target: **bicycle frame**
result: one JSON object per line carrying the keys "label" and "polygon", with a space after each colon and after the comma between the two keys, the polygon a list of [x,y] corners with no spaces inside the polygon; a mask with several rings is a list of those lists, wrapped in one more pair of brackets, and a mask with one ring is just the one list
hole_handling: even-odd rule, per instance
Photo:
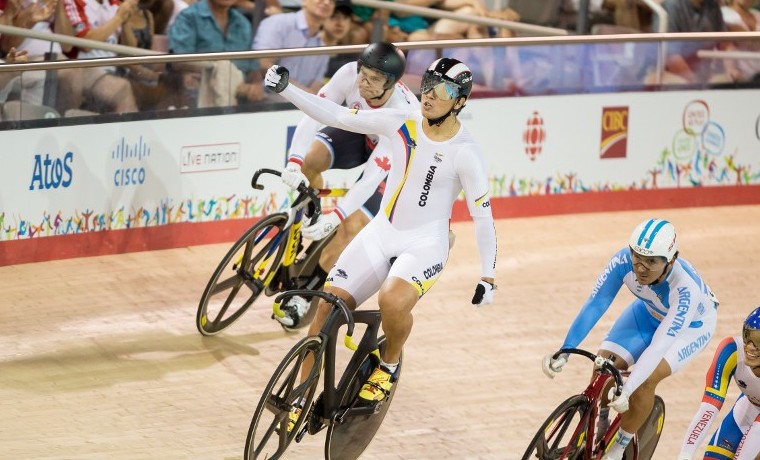
{"label": "bicycle frame", "polygon": [[[288,219],[283,227],[283,231],[276,235],[267,253],[260,261],[257,267],[252,270],[254,279],[260,279],[266,268],[269,261],[276,253],[283,238],[287,237],[286,248],[280,265],[286,269],[295,262],[301,237],[300,230],[304,215],[308,206],[313,203],[316,207],[311,219],[311,223],[315,223],[321,213],[321,207],[319,201],[320,197],[339,197],[345,195],[346,189],[321,189],[316,192],[302,184],[298,189],[299,195],[288,211]],[[254,174],[251,184],[254,189],[263,190],[263,186],[258,183],[258,177],[264,173],[280,176],[280,171],[268,169],[261,169]],[[268,277],[263,282],[263,286],[268,286],[278,272],[272,270]],[[266,237],[270,229],[255,238],[254,245]],[[238,265],[244,256],[241,255]]]}
{"label": "bicycle frame", "polygon": [[[381,318],[379,310],[350,311],[343,300],[334,295],[320,291],[294,290],[279,295],[275,300],[273,309],[276,316],[281,314],[280,306],[283,301],[297,295],[319,297],[334,305],[318,334],[322,341],[322,347],[325,355],[323,365],[323,392],[321,396],[321,407],[314,408],[321,411],[314,414],[321,422],[319,427],[310,427],[310,434],[314,434],[325,426],[326,422],[334,421],[341,422],[350,417],[374,414],[379,408],[378,404],[355,407],[348,407],[341,410],[340,401],[347,390],[354,369],[357,369],[368,355],[374,355],[380,360],[378,339],[381,323]],[[345,346],[354,352],[343,373],[337,388],[335,384],[336,372],[336,354],[338,331],[344,325],[348,326],[344,342]],[[368,325],[359,343],[355,344],[352,338],[356,323]]]}
{"label": "bicycle frame", "polygon": [[[604,435],[600,440],[596,443],[596,423],[598,416],[598,406],[604,395],[603,393],[610,379],[614,379],[617,387],[617,392],[619,396],[622,386],[622,377],[627,375],[627,371],[621,371],[614,367],[611,361],[597,356],[583,350],[575,349],[562,349],[554,355],[555,360],[561,354],[579,354],[592,360],[595,364],[595,376],[581,394],[589,401],[589,411],[584,414],[584,419],[577,426],[572,438],[582,443],[584,439],[592,442],[585,442],[583,459],[597,460],[602,458],[606,448],[613,440],[618,430],[620,423],[620,413],[615,417]],[[629,448],[633,453],[633,457],[625,460],[638,460],[638,436],[635,432]],[[562,455],[567,455],[571,446],[567,446]]]}

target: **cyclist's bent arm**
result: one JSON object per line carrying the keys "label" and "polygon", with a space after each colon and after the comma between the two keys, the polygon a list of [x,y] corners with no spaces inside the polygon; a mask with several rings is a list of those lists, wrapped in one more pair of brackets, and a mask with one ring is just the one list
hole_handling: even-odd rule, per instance
{"label": "cyclist's bent arm", "polygon": [[561,348],[577,348],[609,307],[622,286],[624,277],[631,269],[630,257],[628,253],[628,248],[624,248],[614,255],[598,278],[591,293],[570,327],[564,342]]}
{"label": "cyclist's bent arm", "polygon": [[324,124],[338,128],[362,134],[373,134],[384,135],[392,137],[407,118],[407,112],[394,109],[378,109],[370,111],[361,111],[349,109],[332,102],[306,92],[293,85],[288,85],[280,94],[290,101],[309,116]]}
{"label": "cyclist's bent arm", "polygon": [[701,291],[697,285],[680,285],[672,286],[669,295],[669,306],[668,313],[658,326],[649,345],[644,351],[638,360],[624,386],[624,390],[631,394],[651,375],[660,363],[668,350],[683,331],[687,330],[697,313],[699,305],[695,303],[699,297],[695,293]]}
{"label": "cyclist's bent arm", "polygon": [[[344,103],[352,85],[356,78],[356,62],[343,65],[329,81],[319,90],[318,95],[323,98],[328,99],[338,104]],[[293,135],[288,160],[302,165],[304,157],[309,150],[316,134],[322,125],[321,123],[308,116],[304,116],[299,122]]]}
{"label": "cyclist's bent arm", "polygon": [[380,184],[388,175],[390,168],[390,159],[392,154],[389,150],[389,142],[385,137],[381,137],[380,141],[366,163],[361,177],[351,188],[342,199],[339,200],[336,207],[336,211],[342,220],[360,208],[372,195]]}
{"label": "cyclist's bent arm", "polygon": [[708,435],[711,427],[717,418],[725,400],[730,382],[736,370],[737,358],[737,344],[733,337],[726,337],[717,347],[714,357],[705,377],[705,391],[698,411],[694,416],[685,433],[681,448],[681,458],[687,457],[691,458],[698,449]]}
{"label": "cyclist's bent arm", "polygon": [[495,278],[495,272],[497,249],[497,240],[488,191],[489,187],[482,153],[476,145],[470,143],[471,152],[461,152],[457,157],[456,168],[470,214],[475,225],[477,242],[481,261],[481,278]]}

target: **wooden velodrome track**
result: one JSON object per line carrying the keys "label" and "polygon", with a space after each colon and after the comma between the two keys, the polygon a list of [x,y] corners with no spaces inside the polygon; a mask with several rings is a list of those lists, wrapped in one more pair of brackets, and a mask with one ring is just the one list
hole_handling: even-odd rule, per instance
{"label": "wooden velodrome track", "polygon": [[[197,301],[211,272],[229,244],[1,267],[3,333],[0,339],[0,459],[240,459],[251,414],[273,369],[301,334],[286,334],[269,319],[270,299],[260,299],[242,319],[219,337],[203,338],[196,331],[194,323]],[[440,281],[416,308],[414,329],[405,349],[405,366],[397,395],[381,430],[363,459],[518,459],[538,426],[557,403],[586,384],[590,365],[576,357],[553,382],[541,373],[540,358],[560,345],[567,328],[611,254],[626,243],[630,231],[642,218],[657,216],[672,219],[678,230],[682,256],[693,262],[721,300],[718,330],[707,351],[681,373],[665,381],[658,390],[667,403],[665,428],[655,459],[675,459],[685,427],[700,401],[704,375],[719,339],[739,332],[743,317],[760,302],[757,285],[760,277],[760,205],[591,214],[499,220],[498,293],[495,304],[478,310],[469,304],[480,267],[471,223],[454,224],[458,239]],[[623,291],[583,345],[593,351],[631,295]],[[292,447],[288,459],[320,459],[324,437],[322,433]],[[736,398],[736,386],[732,385],[728,405]]]}

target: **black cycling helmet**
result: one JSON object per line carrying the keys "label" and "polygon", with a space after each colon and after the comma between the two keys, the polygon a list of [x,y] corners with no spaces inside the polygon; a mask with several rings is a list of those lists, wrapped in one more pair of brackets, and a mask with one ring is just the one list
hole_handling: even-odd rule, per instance
{"label": "black cycling helmet", "polygon": [[392,88],[395,83],[400,80],[404,73],[406,64],[406,60],[403,52],[394,45],[386,42],[377,42],[369,45],[363,50],[358,60],[358,68],[365,66],[383,73],[387,76],[387,81],[383,88],[386,90]]}
{"label": "black cycling helmet", "polygon": [[431,64],[425,72],[423,76],[421,91],[425,93],[442,82],[454,83],[449,87],[453,90],[457,90],[456,94],[451,94],[452,98],[457,98],[461,97],[468,98],[472,88],[473,75],[469,68],[463,63],[456,59],[450,58],[440,58]]}

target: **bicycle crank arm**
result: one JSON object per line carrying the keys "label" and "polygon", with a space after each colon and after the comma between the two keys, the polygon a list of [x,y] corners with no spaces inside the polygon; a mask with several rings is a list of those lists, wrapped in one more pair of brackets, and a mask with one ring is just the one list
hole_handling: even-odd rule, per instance
{"label": "bicycle crank arm", "polygon": [[254,278],[251,274],[244,270],[238,269],[237,273],[244,283],[252,292],[257,293],[261,292],[265,288],[263,283],[259,278]]}
{"label": "bicycle crank arm", "polygon": [[338,413],[334,418],[335,422],[344,424],[346,417],[355,417],[362,416],[373,415],[379,412],[384,402],[385,401],[381,401],[376,403],[365,405],[358,406],[354,405],[343,410]]}

